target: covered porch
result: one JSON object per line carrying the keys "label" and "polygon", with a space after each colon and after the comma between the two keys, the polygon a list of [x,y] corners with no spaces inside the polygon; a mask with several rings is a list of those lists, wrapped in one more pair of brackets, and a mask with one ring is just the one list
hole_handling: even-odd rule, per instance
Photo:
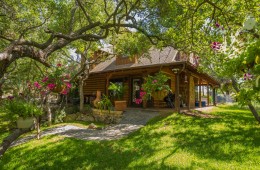
{"label": "covered porch", "polygon": [[194,67],[189,64],[185,62],[180,62],[164,65],[148,67],[143,68],[143,67],[132,69],[124,69],[118,70],[92,75],[94,77],[86,81],[86,86],[89,87],[85,90],[86,102],[91,104],[91,100],[95,99],[95,94],[97,90],[108,96],[112,96],[109,94],[111,93],[108,89],[110,82],[116,83],[114,82],[121,83],[125,87],[125,91],[123,96],[123,100],[127,101],[127,106],[133,108],[141,108],[144,106],[142,104],[138,104],[135,102],[142,85],[145,80],[144,78],[149,75],[153,75],[160,71],[167,75],[170,78],[167,83],[171,89],[174,96],[173,105],[175,106],[169,109],[167,104],[164,99],[167,95],[167,92],[163,91],[159,91],[153,94],[147,104],[147,108],[162,108],[180,111],[180,109],[189,109],[197,107],[203,107],[217,104],[216,103],[216,88],[218,87],[218,83],[212,78],[205,74],[199,73]]}

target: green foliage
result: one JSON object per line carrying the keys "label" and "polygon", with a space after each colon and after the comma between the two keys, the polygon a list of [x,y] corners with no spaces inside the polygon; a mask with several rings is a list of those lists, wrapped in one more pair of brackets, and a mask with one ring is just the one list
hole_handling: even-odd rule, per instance
{"label": "green foliage", "polygon": [[54,119],[54,123],[60,123],[65,122],[63,120],[66,116],[66,114],[65,109],[60,109],[56,110]]}
{"label": "green foliage", "polygon": [[108,88],[108,89],[112,91],[113,95],[114,96],[116,100],[120,100],[122,99],[124,94],[125,88],[122,83],[115,82],[117,83],[110,82],[110,84]]}
{"label": "green foliage", "polygon": [[112,103],[108,97],[109,96],[103,95],[101,101],[98,102],[98,109],[103,110],[110,110],[108,111],[112,110],[112,105],[113,107]]}
{"label": "green foliage", "polygon": [[6,112],[10,118],[11,120],[15,120],[19,117],[28,118],[26,117],[38,116],[43,114],[43,109],[38,106],[35,104],[31,102],[26,101],[22,99],[15,99],[17,98],[3,101],[2,105],[0,106],[2,111]]}
{"label": "green foliage", "polygon": [[142,34],[137,32],[133,32],[127,31],[126,32],[122,34],[117,36],[112,42],[115,46],[115,50],[116,54],[123,55],[121,56],[133,58],[134,57],[137,55],[140,55],[147,51],[151,48],[151,44],[147,38]]}

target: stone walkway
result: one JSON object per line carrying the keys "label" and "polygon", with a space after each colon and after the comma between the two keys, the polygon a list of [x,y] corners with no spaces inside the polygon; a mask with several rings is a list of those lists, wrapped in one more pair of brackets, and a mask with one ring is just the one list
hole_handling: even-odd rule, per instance
{"label": "stone walkway", "polygon": [[[46,130],[41,133],[41,137],[54,134],[57,135],[62,135],[67,137],[71,137],[84,140],[113,140],[118,139],[129,134],[130,133],[135,131],[142,127],[152,118],[156,116],[159,116],[159,112],[141,110],[137,109],[130,109],[125,112],[124,113],[122,118],[119,124],[107,126],[107,127],[101,130],[93,129],[82,128],[75,126],[71,125],[67,125],[53,128]],[[26,142],[34,138],[35,138],[35,133],[34,135],[30,135],[20,139],[11,144],[13,145],[11,146],[15,146]]]}

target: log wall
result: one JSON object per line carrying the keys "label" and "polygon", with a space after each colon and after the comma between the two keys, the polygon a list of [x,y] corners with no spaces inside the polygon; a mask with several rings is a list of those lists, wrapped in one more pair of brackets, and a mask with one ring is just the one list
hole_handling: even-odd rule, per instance
{"label": "log wall", "polygon": [[103,74],[96,74],[94,75],[90,75],[88,79],[85,81],[84,90],[84,95],[95,95],[97,90],[101,91],[104,95],[106,91],[105,88],[106,90],[106,78],[105,74],[101,75]]}

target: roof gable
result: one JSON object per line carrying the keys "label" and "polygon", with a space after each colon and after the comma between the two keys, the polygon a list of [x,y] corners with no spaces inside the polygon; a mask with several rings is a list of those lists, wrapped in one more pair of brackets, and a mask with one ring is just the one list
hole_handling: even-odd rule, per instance
{"label": "roof gable", "polygon": [[116,64],[116,57],[112,57],[112,58],[100,63],[93,68],[90,72],[93,73],[101,72],[105,72],[123,69],[130,68],[142,67],[156,65],[161,64],[165,64],[172,63],[176,62],[178,51],[176,50],[171,47],[167,47],[161,50],[155,48],[151,48],[148,52],[137,58],[136,62],[134,62],[126,64],[119,64],[121,65]]}

